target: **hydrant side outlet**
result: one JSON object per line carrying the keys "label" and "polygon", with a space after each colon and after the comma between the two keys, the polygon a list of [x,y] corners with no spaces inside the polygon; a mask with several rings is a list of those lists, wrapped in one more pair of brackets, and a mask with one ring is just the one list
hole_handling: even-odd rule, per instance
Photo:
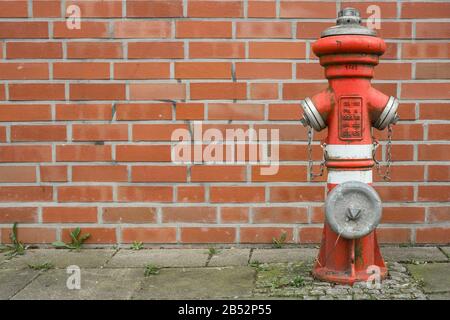
{"label": "hydrant side outlet", "polygon": [[373,88],[371,84],[374,69],[386,48],[384,41],[372,30],[360,25],[361,21],[358,10],[351,8],[345,8],[339,12],[336,26],[326,29],[312,47],[314,52],[319,58],[329,84],[327,89],[300,102],[304,112],[302,122],[318,132],[328,126],[328,135],[325,139],[325,164],[328,170],[327,186],[329,193],[326,202],[326,214],[321,247],[313,272],[315,277],[326,281],[349,284],[366,280],[372,275],[366,272],[374,265],[380,268],[381,279],[386,276],[387,270],[378,246],[375,229],[381,218],[381,200],[372,186],[372,168],[374,164],[374,140],[372,136],[372,127],[381,130],[397,121],[398,99],[388,96]]}

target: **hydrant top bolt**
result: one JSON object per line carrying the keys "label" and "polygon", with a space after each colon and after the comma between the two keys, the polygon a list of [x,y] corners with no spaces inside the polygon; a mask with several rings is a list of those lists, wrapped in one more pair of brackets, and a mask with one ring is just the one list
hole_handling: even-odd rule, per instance
{"label": "hydrant top bolt", "polygon": [[329,28],[322,32],[321,37],[335,36],[340,35],[359,35],[376,36],[376,32],[373,30],[361,25],[361,21],[360,14],[358,10],[354,8],[344,8],[343,10],[339,11],[337,21],[336,19],[337,25]]}

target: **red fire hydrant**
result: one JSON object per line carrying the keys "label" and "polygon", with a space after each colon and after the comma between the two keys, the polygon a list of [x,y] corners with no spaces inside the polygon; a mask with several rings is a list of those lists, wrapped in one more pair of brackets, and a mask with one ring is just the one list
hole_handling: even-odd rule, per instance
{"label": "red fire hydrant", "polygon": [[326,29],[312,47],[314,52],[320,59],[320,63],[325,69],[325,75],[329,83],[328,89],[300,102],[304,111],[302,122],[318,132],[328,126],[328,135],[323,144],[325,165],[328,170],[328,195],[325,202],[325,221],[320,252],[314,267],[313,274],[316,278],[327,281],[348,284],[369,279],[374,268],[379,268],[379,276],[382,280],[388,273],[379,249],[375,229],[381,218],[381,201],[376,191],[371,187],[376,141],[372,136],[372,127],[381,130],[398,121],[397,111],[398,103],[397,99],[385,95],[371,86],[374,69],[386,47],[384,41],[376,36],[376,32],[360,25],[361,21],[358,10],[351,8],[347,8],[339,12],[336,26]]}

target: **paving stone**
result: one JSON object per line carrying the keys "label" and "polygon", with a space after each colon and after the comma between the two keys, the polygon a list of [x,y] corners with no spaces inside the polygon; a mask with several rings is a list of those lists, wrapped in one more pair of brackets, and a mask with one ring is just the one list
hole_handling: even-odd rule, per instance
{"label": "paving stone", "polygon": [[441,247],[441,248],[445,253],[450,260],[450,247]]}
{"label": "paving stone", "polygon": [[253,262],[257,261],[263,263],[293,262],[304,261],[313,261],[317,257],[318,251],[317,249],[309,248],[298,248],[296,249],[255,249],[252,254],[251,261],[249,262]]}
{"label": "paving stone", "polygon": [[106,266],[107,267],[118,268],[137,267],[141,268],[148,264],[152,264],[161,267],[200,267],[205,266],[209,255],[207,249],[156,249],[134,250],[122,249],[116,254],[114,256]]}
{"label": "paving stone", "polygon": [[79,290],[75,289],[69,290],[66,284],[67,280],[71,275],[60,269],[49,270],[40,274],[34,281],[12,298],[14,299],[21,300],[35,299],[67,300],[71,299],[82,300],[88,299],[103,300],[129,299],[133,293],[139,286],[144,277],[144,269],[130,268],[128,269],[81,269],[81,287]]}
{"label": "paving stone", "polygon": [[218,254],[213,255],[210,260],[207,266],[247,266],[250,254],[250,249],[225,249],[223,250],[219,250]]}
{"label": "paving stone", "polygon": [[9,269],[0,269],[0,300],[8,299],[18,292],[23,288],[37,275],[39,271],[28,269],[19,270]]}
{"label": "paving stone", "polygon": [[247,297],[252,295],[253,285],[255,270],[250,267],[240,267],[190,268],[162,269],[158,275],[153,275],[146,278],[142,284],[141,289],[133,295],[133,299],[204,299],[227,298],[234,298]]}
{"label": "paving stone", "polygon": [[78,251],[63,250],[59,249],[28,249],[24,255],[17,256],[9,260],[5,260],[0,266],[3,269],[18,269],[29,268],[29,265],[37,265],[45,263],[49,263],[53,264],[55,268],[65,268],[71,265],[76,265],[82,268],[97,268],[102,266],[111,258],[115,251],[116,250],[104,249],[86,249]]}
{"label": "paving stone", "polygon": [[382,254],[386,261],[408,262],[413,261],[447,261],[447,257],[436,247],[381,247]]}
{"label": "paving stone", "polygon": [[428,299],[433,300],[450,300],[450,292],[445,292],[447,293],[440,293],[430,294],[428,295]]}
{"label": "paving stone", "polygon": [[430,264],[412,265],[408,265],[408,268],[413,277],[417,280],[423,282],[423,288],[426,293],[431,293],[446,292],[450,291],[450,263],[428,263]]}

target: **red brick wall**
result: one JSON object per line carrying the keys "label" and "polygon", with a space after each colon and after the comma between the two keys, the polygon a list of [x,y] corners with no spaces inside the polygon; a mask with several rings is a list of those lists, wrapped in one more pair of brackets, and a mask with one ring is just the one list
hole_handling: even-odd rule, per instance
{"label": "red brick wall", "polygon": [[[324,178],[313,182],[307,180],[306,130],[297,122],[300,116],[299,100],[325,87],[322,70],[311,51],[311,45],[323,29],[335,23],[336,11],[345,5],[330,1],[239,0],[59,1],[8,1],[0,0],[0,229],[2,241],[7,241],[11,222],[19,222],[19,236],[24,242],[44,243],[67,238],[67,231],[77,226],[92,233],[91,243],[129,243],[135,240],[151,243],[251,243],[270,242],[285,230],[291,243],[317,243],[320,239],[323,216],[321,207],[325,194]],[[450,243],[450,43],[450,2],[380,1],[382,22],[379,34],[387,41],[388,49],[376,71],[374,85],[387,94],[399,97],[401,122],[394,127],[392,182],[387,183],[377,179],[375,185],[385,204],[383,222],[377,232],[382,243]],[[192,120],[202,120],[213,127],[226,128],[271,127],[280,129],[280,172],[274,176],[261,176],[254,165],[178,165],[170,163],[171,133],[176,128],[188,127]],[[69,30],[64,20],[66,7],[74,2],[81,7],[81,30]],[[360,9],[365,17],[370,0],[351,4]],[[315,142],[314,157],[320,161],[320,147]],[[386,158],[385,142],[378,156]],[[376,135],[385,140],[386,134]]]}

